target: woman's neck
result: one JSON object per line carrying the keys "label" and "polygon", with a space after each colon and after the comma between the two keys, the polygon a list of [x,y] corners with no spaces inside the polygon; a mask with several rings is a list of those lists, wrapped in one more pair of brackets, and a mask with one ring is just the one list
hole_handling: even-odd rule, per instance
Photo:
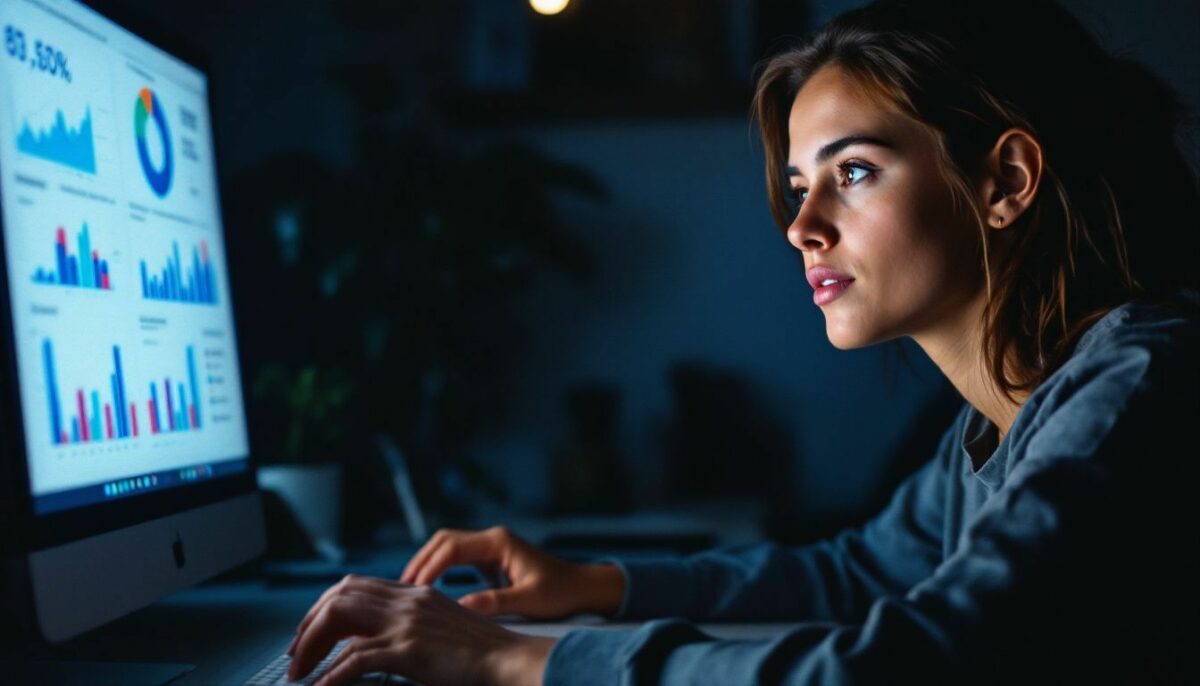
{"label": "woman's neck", "polygon": [[1007,434],[1026,396],[1019,396],[1017,401],[1010,400],[1001,393],[984,358],[981,325],[984,301],[981,296],[969,307],[962,309],[959,320],[945,323],[937,330],[912,337],[925,352],[967,402],[997,427],[1000,441]]}

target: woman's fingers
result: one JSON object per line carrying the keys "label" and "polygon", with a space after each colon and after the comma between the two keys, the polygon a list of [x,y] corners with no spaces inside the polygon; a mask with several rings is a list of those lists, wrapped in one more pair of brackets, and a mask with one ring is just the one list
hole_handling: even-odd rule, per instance
{"label": "woman's fingers", "polygon": [[322,686],[341,686],[372,672],[400,673],[422,683],[468,686],[498,682],[500,675],[526,674],[531,682],[544,670],[545,659],[553,640],[537,638],[539,654],[530,651],[533,639],[515,634],[487,620],[427,586],[410,586],[385,582],[386,597],[346,590],[333,594],[322,605],[299,638],[288,679],[304,679],[338,641],[350,635],[355,637],[332,663],[319,682]]}
{"label": "woman's fingers", "polygon": [[350,657],[335,666],[332,666],[320,680],[316,682],[316,686],[342,686],[354,683],[354,680],[363,675],[375,672],[402,673],[406,671],[403,665],[406,650],[401,646],[387,646],[355,651]]}
{"label": "woman's fingers", "polygon": [[416,574],[430,556],[441,544],[447,537],[461,533],[457,531],[446,529],[438,529],[431,537],[417,552],[409,562],[400,578],[400,582],[412,584]]}
{"label": "woman's fingers", "polygon": [[334,673],[340,665],[349,659],[355,653],[388,646],[392,641],[391,637],[386,635],[369,638],[361,637],[357,638],[350,642],[328,667],[326,671],[327,675]]}
{"label": "woman's fingers", "polygon": [[311,620],[294,641],[289,677],[295,680],[308,674],[329,652],[338,641],[349,636],[374,634],[391,621],[391,599],[384,595],[351,591],[340,592],[327,600],[313,615]]}
{"label": "woman's fingers", "polygon": [[537,610],[537,593],[530,587],[517,586],[512,588],[480,591],[468,594],[459,599],[459,603],[468,609],[487,616],[510,613],[536,617],[542,613]]}
{"label": "woman's fingers", "polygon": [[288,672],[289,679],[298,680],[309,674],[312,670],[329,652],[339,640],[354,633],[352,627],[362,610],[356,606],[360,601],[361,596],[338,595],[323,605],[307,628],[297,638],[294,653]]}
{"label": "woman's fingers", "polygon": [[464,531],[443,529],[436,532],[426,545],[422,547],[408,564],[400,579],[402,583],[416,584],[421,572],[427,565],[431,558],[454,540],[470,534]]}
{"label": "woman's fingers", "polygon": [[448,567],[460,564],[495,564],[499,562],[503,552],[500,545],[500,539],[489,530],[484,532],[451,532],[434,540],[414,558],[401,578],[402,582],[417,585],[431,584]]}
{"label": "woman's fingers", "polygon": [[418,571],[413,581],[414,585],[425,585],[433,583],[446,569],[454,565],[496,562],[500,552],[493,537],[480,533],[476,533],[449,538],[433,553]]}
{"label": "woman's fingers", "polygon": [[289,655],[293,655],[298,640],[321,609],[333,598],[340,594],[357,593],[364,593],[381,597],[388,597],[391,582],[384,580],[350,574],[326,590],[322,595],[312,606],[297,628],[296,635],[287,651]]}

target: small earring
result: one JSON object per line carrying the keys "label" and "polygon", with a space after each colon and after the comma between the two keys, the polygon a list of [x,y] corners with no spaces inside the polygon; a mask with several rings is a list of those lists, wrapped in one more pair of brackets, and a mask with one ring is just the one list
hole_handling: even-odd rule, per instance
{"label": "small earring", "polygon": [[1003,217],[997,217],[996,220],[996,225],[999,226],[1003,225],[1003,221],[1004,221]]}

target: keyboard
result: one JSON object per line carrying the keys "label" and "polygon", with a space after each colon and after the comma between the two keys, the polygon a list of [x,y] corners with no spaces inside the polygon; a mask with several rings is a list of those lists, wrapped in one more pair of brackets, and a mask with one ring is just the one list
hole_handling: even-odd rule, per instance
{"label": "keyboard", "polygon": [[[273,660],[246,682],[245,686],[310,686],[315,683],[352,639],[345,639],[335,645],[327,657],[325,657],[311,673],[299,681],[288,681],[287,672],[292,658],[285,652]],[[417,686],[416,682],[393,675],[379,672],[363,675],[353,682],[353,686]]]}

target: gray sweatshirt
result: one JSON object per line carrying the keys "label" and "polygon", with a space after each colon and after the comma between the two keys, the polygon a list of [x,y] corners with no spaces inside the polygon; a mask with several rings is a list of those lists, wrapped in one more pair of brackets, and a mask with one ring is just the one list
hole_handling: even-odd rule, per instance
{"label": "gray sweatshirt", "polygon": [[[1200,313],[1131,301],[1108,313],[1081,337],[1068,361],[1033,392],[1000,443],[996,426],[967,404],[946,431],[933,458],[901,484],[885,509],[861,526],[849,528],[830,539],[795,548],[767,544],[721,549],[666,562],[618,562],[628,583],[618,619],[657,619],[633,631],[579,629],[568,634],[552,650],[544,676],[545,686],[605,684],[1082,683],[1200,683],[1200,544],[1195,488],[1198,453],[1193,428],[1200,424]],[[744,641],[713,639],[686,621],[796,621],[796,627],[770,640]]]}

